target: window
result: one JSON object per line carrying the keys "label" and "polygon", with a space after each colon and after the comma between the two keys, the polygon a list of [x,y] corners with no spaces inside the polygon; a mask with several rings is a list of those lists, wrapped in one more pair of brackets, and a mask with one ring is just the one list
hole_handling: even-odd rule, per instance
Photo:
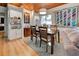
{"label": "window", "polygon": [[47,25],[52,25],[51,15],[47,15],[46,22]]}
{"label": "window", "polygon": [[52,25],[51,15],[42,15],[40,16],[41,20],[41,25],[45,24],[48,25]]}
{"label": "window", "polygon": [[46,16],[41,16],[41,25],[46,24]]}

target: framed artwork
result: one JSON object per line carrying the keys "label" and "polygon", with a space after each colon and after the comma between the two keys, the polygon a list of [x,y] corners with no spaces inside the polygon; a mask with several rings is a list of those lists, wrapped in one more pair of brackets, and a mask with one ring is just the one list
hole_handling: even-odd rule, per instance
{"label": "framed artwork", "polygon": [[71,26],[71,8],[70,8],[68,9],[67,10],[67,26]]}
{"label": "framed artwork", "polygon": [[77,8],[77,14],[78,12],[77,17],[78,15],[77,20],[77,25],[79,28],[79,5]]}
{"label": "framed artwork", "polygon": [[60,21],[60,25],[62,26],[63,25],[62,20],[62,12],[61,10],[59,16],[60,14],[60,19],[59,17]]}
{"label": "framed artwork", "polygon": [[59,19],[60,21],[59,16],[59,12],[56,12],[56,24],[59,25]]}
{"label": "framed artwork", "polygon": [[70,27],[77,26],[79,22],[78,17],[79,19],[78,13],[79,15],[78,11],[79,13],[78,8],[79,7],[70,7],[72,8],[67,8],[63,10],[57,11],[56,14],[56,24],[59,26],[65,26]]}
{"label": "framed artwork", "polygon": [[67,10],[63,10],[63,25],[66,26],[67,24]]}
{"label": "framed artwork", "polygon": [[72,10],[72,26],[76,26],[77,24],[77,7],[73,7]]}
{"label": "framed artwork", "polygon": [[24,16],[24,23],[30,23],[30,14],[29,13],[25,13]]}

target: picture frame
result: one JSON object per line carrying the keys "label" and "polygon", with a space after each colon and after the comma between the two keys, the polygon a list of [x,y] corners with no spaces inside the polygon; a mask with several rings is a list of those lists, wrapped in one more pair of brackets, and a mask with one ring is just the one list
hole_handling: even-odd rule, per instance
{"label": "picture frame", "polygon": [[25,13],[24,16],[24,23],[30,23],[30,14],[29,13]]}

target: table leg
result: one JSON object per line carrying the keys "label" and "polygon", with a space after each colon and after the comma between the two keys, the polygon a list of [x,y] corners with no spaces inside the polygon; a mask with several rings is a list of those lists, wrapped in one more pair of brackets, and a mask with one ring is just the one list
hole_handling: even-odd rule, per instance
{"label": "table leg", "polygon": [[58,30],[58,43],[60,43],[60,34]]}
{"label": "table leg", "polygon": [[53,49],[54,43],[54,35],[51,35],[51,54],[53,54],[53,51],[54,47]]}

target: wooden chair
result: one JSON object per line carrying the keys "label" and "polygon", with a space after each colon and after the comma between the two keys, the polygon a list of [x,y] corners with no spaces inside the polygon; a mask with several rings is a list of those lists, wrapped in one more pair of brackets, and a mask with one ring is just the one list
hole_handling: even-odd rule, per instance
{"label": "wooden chair", "polygon": [[31,26],[31,39],[32,41],[34,36],[36,38],[35,45],[37,42],[37,37],[36,26]]}
{"label": "wooden chair", "polygon": [[[58,42],[59,44],[60,42],[60,38],[59,31],[57,27],[57,25],[52,25],[51,27],[55,34],[54,36],[56,40],[57,38]],[[58,39],[57,37],[58,35]]]}
{"label": "wooden chair", "polygon": [[47,27],[39,27],[40,39],[40,46],[41,48],[42,41],[46,43],[46,53],[48,50],[48,41],[49,43],[48,38],[47,31]]}

